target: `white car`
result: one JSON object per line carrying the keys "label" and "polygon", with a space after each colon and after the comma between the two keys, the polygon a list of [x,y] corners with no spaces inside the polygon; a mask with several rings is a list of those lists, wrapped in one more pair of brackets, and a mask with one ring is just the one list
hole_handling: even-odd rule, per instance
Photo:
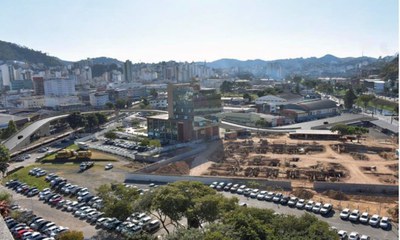
{"label": "white car", "polygon": [[304,207],[305,207],[305,200],[303,199],[299,199],[296,204],[296,208],[301,209]]}
{"label": "white car", "polygon": [[366,235],[362,235],[360,239],[361,240],[370,240],[370,237]]}
{"label": "white car", "polygon": [[320,212],[322,215],[326,215],[329,214],[333,207],[332,204],[326,203],[328,204],[324,204],[321,209]]}
{"label": "white car", "polygon": [[358,232],[351,232],[349,235],[348,239],[351,240],[359,240],[360,236]]}
{"label": "white car", "polygon": [[340,218],[343,220],[345,220],[349,218],[350,214],[350,209],[346,208],[342,210],[340,214]]}
{"label": "white car", "polygon": [[309,200],[305,206],[305,208],[307,211],[311,211],[315,203],[313,202],[315,201],[310,200],[310,202]]}
{"label": "white car", "polygon": [[350,215],[349,218],[350,221],[354,222],[358,221],[358,220],[360,216],[360,214],[359,210],[353,210]]}
{"label": "white car", "polygon": [[380,220],[380,216],[375,214],[375,215],[372,216],[369,220],[369,225],[373,226],[377,226],[379,224]]}
{"label": "white car", "polygon": [[257,199],[260,200],[264,200],[265,196],[267,193],[267,191],[263,191],[259,192],[259,194],[257,195]]}
{"label": "white car", "polygon": [[368,212],[363,212],[360,217],[359,220],[360,222],[365,224],[368,223],[369,219],[369,215]]}
{"label": "white car", "polygon": [[348,235],[346,231],[342,230],[340,230],[339,229],[338,234],[340,240],[344,240],[347,239]]}
{"label": "white car", "polygon": [[312,209],[312,212],[317,213],[319,213],[321,209],[322,205],[322,203],[318,202],[316,203],[315,204]]}
{"label": "white car", "polygon": [[288,202],[288,206],[292,207],[296,206],[296,204],[298,200],[298,198],[296,197],[290,197],[290,198]]}
{"label": "white car", "polygon": [[379,224],[382,229],[387,229],[389,226],[389,221],[388,217],[382,217],[382,218]]}
{"label": "white car", "polygon": [[113,165],[110,163],[105,165],[105,170],[109,170],[113,168]]}

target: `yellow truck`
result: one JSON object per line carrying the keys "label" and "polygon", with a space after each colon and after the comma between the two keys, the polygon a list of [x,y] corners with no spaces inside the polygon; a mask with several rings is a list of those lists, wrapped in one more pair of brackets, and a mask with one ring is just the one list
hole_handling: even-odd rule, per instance
{"label": "yellow truck", "polygon": [[60,159],[61,158],[70,158],[76,156],[76,152],[72,150],[62,150],[58,152],[57,151],[56,158]]}
{"label": "yellow truck", "polygon": [[85,150],[87,151],[78,151],[77,154],[76,158],[79,159],[90,159],[92,155],[92,152],[89,150]]}

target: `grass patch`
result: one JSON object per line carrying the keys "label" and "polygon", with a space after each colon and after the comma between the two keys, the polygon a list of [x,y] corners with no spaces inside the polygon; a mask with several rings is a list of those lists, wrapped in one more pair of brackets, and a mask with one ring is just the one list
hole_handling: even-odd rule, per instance
{"label": "grass patch", "polygon": [[36,167],[40,167],[40,165],[31,165],[33,166],[26,167],[21,169],[16,172],[11,174],[5,178],[3,180],[3,184],[8,181],[13,179],[17,179],[30,185],[36,187],[40,190],[42,190],[49,187],[49,183],[45,181],[45,176],[39,177],[37,177],[29,175],[29,171],[33,168]]}
{"label": "grass patch", "polygon": [[46,157],[40,160],[42,164],[43,163],[76,163],[76,164],[80,163],[84,161],[105,161],[110,162],[119,161],[118,157],[114,156],[114,155],[95,150],[90,150],[92,151],[92,155],[90,159],[77,159],[76,157],[72,157],[67,159],[65,158],[61,159],[57,159],[55,158],[56,154],[53,155],[53,154]]}

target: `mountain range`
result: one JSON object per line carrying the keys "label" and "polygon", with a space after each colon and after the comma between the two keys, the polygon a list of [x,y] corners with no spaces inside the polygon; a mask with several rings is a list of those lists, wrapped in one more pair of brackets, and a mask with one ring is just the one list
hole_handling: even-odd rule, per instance
{"label": "mountain range", "polygon": [[[341,58],[328,54],[319,58],[314,57],[306,58],[299,58],[272,60],[267,61],[259,59],[242,61],[242,60],[224,58],[214,61],[206,63],[209,67],[216,69],[227,69],[236,68],[242,72],[249,72],[256,76],[270,76],[274,78],[282,78],[289,74],[299,74],[313,76],[348,76],[361,67],[375,64],[381,62],[388,62],[395,57],[390,56],[380,59],[369,57],[351,57]],[[41,63],[47,66],[59,66],[76,63],[76,62],[65,61],[56,57],[50,56],[45,53],[12,43],[0,41],[0,61],[14,60],[37,64]],[[116,59],[102,56],[94,58],[80,60],[77,63],[89,61],[93,64],[107,65],[114,64],[121,65],[123,62]]]}

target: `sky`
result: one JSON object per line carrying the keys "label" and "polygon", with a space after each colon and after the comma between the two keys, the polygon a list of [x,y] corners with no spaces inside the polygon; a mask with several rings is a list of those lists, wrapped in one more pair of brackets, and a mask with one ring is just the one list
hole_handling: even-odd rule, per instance
{"label": "sky", "polygon": [[361,55],[375,57],[393,55],[399,51],[399,11],[398,0],[112,0],[0,0],[0,40],[11,42],[44,52],[65,60],[75,61],[92,57],[108,56],[123,61],[129,59],[133,62],[186,61],[211,61],[223,58],[234,58],[242,60],[253,59],[270,60],[303,57],[319,57],[330,54],[340,57],[357,56]]}

